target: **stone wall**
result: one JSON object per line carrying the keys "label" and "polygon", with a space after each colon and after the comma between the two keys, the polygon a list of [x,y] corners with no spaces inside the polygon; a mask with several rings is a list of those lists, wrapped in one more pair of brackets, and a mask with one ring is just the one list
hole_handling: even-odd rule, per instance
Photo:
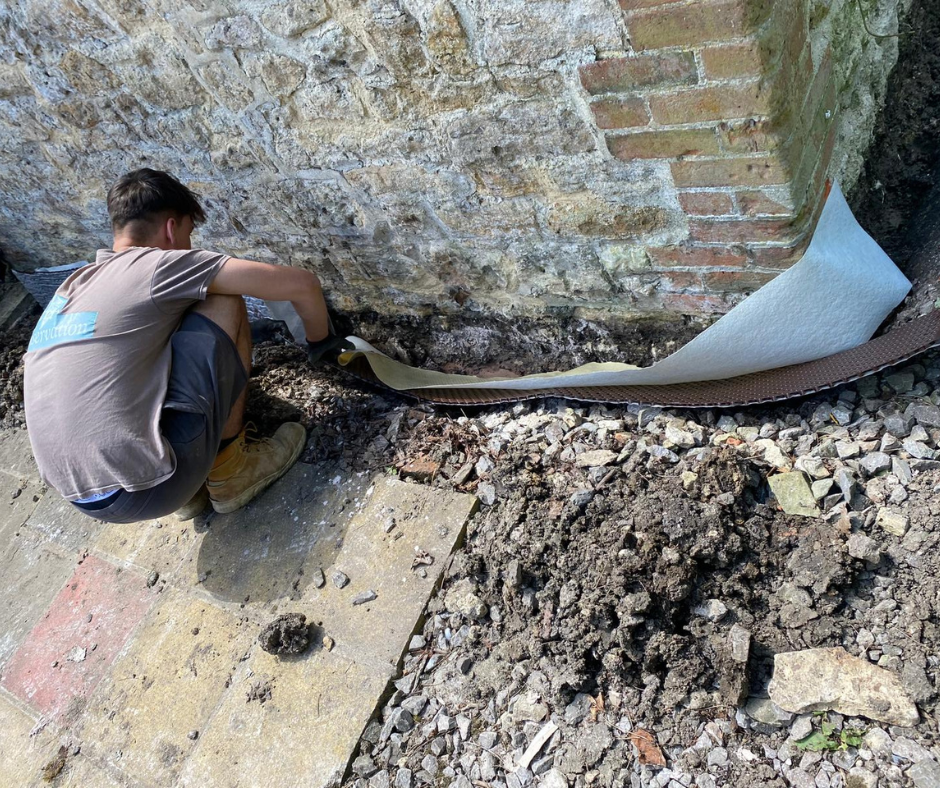
{"label": "stone wall", "polygon": [[[109,242],[104,197],[109,184],[126,170],[144,165],[170,170],[202,195],[210,216],[196,243],[241,256],[317,269],[338,308],[386,313],[439,311],[537,314],[559,310],[593,316],[720,312],[793,262],[810,232],[827,174],[855,178],[888,70],[896,57],[896,39],[874,39],[863,29],[857,0],[330,0],[15,0],[0,7],[0,245],[20,270],[87,259]],[[873,30],[896,29],[898,0],[861,0]]]}

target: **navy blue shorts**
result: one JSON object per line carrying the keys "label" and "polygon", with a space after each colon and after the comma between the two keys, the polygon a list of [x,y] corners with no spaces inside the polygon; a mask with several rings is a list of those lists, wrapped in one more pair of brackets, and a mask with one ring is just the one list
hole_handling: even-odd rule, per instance
{"label": "navy blue shorts", "polygon": [[247,384],[248,376],[234,342],[222,328],[205,316],[190,311],[171,338],[172,362],[167,393],[161,417],[161,432],[169,443],[176,460],[176,467],[171,477],[152,488],[134,492],[120,491],[101,508],[96,505],[75,504],[82,512],[105,522],[126,523],[159,518],[174,512],[188,502],[205,482],[217,454],[224,426],[234,405]]}

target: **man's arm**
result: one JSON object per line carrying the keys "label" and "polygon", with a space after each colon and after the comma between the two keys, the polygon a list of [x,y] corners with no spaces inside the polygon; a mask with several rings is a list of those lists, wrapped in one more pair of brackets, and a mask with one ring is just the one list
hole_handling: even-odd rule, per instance
{"label": "man's arm", "polygon": [[314,273],[289,266],[281,266],[234,258],[226,261],[210,284],[208,290],[209,294],[246,295],[273,301],[290,301],[303,322],[308,342],[317,342],[324,339],[329,333],[328,313],[320,281]]}

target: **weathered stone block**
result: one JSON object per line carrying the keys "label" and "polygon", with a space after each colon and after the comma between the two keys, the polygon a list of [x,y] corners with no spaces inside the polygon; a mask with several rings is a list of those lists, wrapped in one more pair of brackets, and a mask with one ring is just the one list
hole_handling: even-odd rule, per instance
{"label": "weathered stone block", "polygon": [[115,63],[113,67],[115,73],[121,81],[125,90],[155,108],[175,110],[202,104],[207,100],[203,89],[193,75],[186,60],[175,47],[159,37],[151,34],[134,40],[132,48],[127,53],[128,59]]}
{"label": "weathered stone block", "polygon": [[451,203],[438,209],[437,214],[446,225],[457,233],[482,237],[503,236],[509,234],[533,232],[537,226],[535,203],[527,197],[507,198],[495,198],[475,196],[467,200]]}
{"label": "weathered stone block", "polygon": [[427,46],[433,58],[447,71],[454,74],[466,74],[473,70],[475,66],[464,26],[451,0],[440,0],[434,7],[428,21],[427,32]]}
{"label": "weathered stone block", "polygon": [[254,96],[249,86],[240,80],[241,71],[238,67],[237,63],[220,60],[214,60],[201,67],[200,74],[213,93],[222,104],[235,111],[241,111],[254,101]]}
{"label": "weathered stone block", "polygon": [[388,2],[379,2],[371,5],[372,18],[368,33],[373,42],[375,51],[381,52],[382,63],[399,83],[404,83],[411,78],[429,73],[431,66],[422,45],[423,41],[420,27],[416,19],[400,0],[388,0]]}
{"label": "weathered stone block", "polygon": [[101,63],[75,50],[69,50],[59,62],[59,68],[76,90],[90,97],[113,89],[117,84],[113,73]]}
{"label": "weathered stone block", "polygon": [[288,38],[296,37],[324,22],[328,18],[329,13],[323,0],[288,0],[268,7],[261,13],[261,22],[264,27],[276,35]]}
{"label": "weathered stone block", "polygon": [[307,84],[293,94],[291,105],[296,114],[296,120],[288,120],[286,125],[291,126],[296,125],[301,128],[308,125],[313,126],[324,120],[340,120],[349,121],[364,117],[365,111],[361,101],[347,80],[335,80],[324,84]]}
{"label": "weathered stone block", "polygon": [[568,196],[551,203],[548,212],[548,224],[551,230],[560,235],[581,235],[596,236],[613,239],[638,238],[659,232],[667,226],[669,218],[666,209],[658,206],[633,206],[612,204],[600,199],[594,195],[581,193]]}
{"label": "weathered stone block", "polygon": [[254,19],[246,15],[240,15],[218,20],[206,34],[205,40],[206,47],[211,50],[219,50],[225,48],[256,49],[260,46],[262,38],[260,28]]}
{"label": "weathered stone block", "polygon": [[[616,50],[621,44],[622,23],[603,0],[584,0],[575,4],[562,0],[483,0],[479,9],[480,18],[485,21],[483,52],[487,62],[492,65],[511,64],[534,65],[579,49]],[[539,30],[538,36],[530,34],[532,30]]]}
{"label": "weathered stone block", "polygon": [[446,138],[454,161],[462,165],[479,164],[489,167],[506,166],[518,160],[529,161],[536,157],[563,161],[566,156],[593,151],[595,147],[594,139],[585,125],[573,111],[552,101],[515,101],[499,108],[459,116],[445,127]]}

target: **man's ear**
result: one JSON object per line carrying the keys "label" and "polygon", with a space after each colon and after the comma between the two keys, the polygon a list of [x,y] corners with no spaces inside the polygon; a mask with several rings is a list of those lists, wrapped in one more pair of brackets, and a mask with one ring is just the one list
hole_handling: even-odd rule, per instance
{"label": "man's ear", "polygon": [[163,225],[163,229],[164,239],[169,248],[175,248],[176,244],[176,237],[179,231],[179,225],[177,219],[173,216],[168,216]]}

